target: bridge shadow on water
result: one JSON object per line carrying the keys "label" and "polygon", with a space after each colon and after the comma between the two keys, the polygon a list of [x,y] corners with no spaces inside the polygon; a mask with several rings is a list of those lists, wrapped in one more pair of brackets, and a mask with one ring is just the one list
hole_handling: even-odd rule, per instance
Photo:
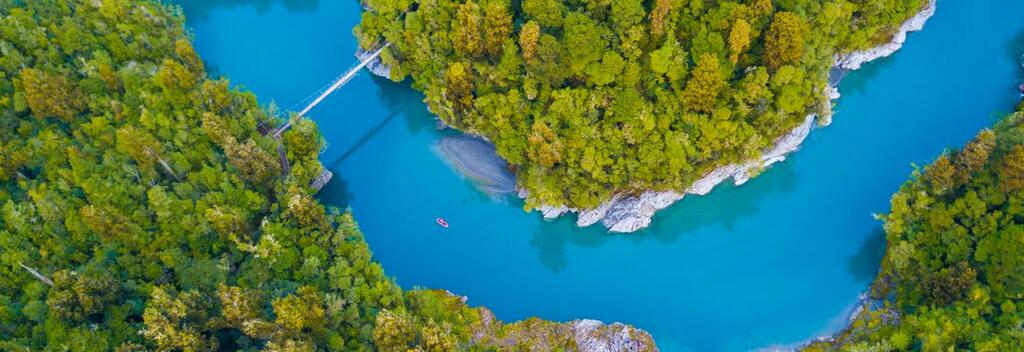
{"label": "bridge shadow on water", "polygon": [[537,250],[540,261],[551,271],[557,273],[566,267],[565,247],[568,243],[583,248],[598,248],[617,236],[636,242],[655,240],[664,243],[673,243],[684,235],[696,233],[709,226],[719,224],[728,229],[733,228],[733,224],[739,220],[757,213],[760,205],[765,198],[792,191],[797,183],[797,176],[790,161],[773,166],[741,187],[734,187],[729,179],[706,196],[688,195],[682,200],[655,214],[650,227],[632,234],[608,234],[602,224],[596,224],[580,230],[575,226],[576,215],[570,215],[542,224],[533,235],[530,245]]}
{"label": "bridge shadow on water", "polygon": [[258,13],[264,13],[270,10],[274,5],[279,4],[283,5],[289,12],[300,11],[311,11],[317,9],[319,5],[319,0],[180,0],[175,2],[191,17],[197,19],[204,20],[208,18],[211,11],[221,9],[227,9],[242,6],[254,5]]}
{"label": "bridge shadow on water", "polygon": [[348,191],[347,184],[339,168],[344,161],[364,146],[370,141],[386,126],[400,114],[400,111],[394,111],[365,133],[352,145],[339,156],[329,163],[323,166],[332,171],[334,175],[331,180],[321,191],[319,195],[320,201],[342,209],[347,207],[350,203],[352,199],[352,193]]}
{"label": "bridge shadow on water", "polygon": [[376,137],[379,133],[399,116],[405,116],[408,127],[414,132],[418,131],[432,124],[432,119],[423,115],[427,115],[422,107],[422,95],[414,90],[405,82],[396,84],[386,79],[370,75],[374,85],[378,86],[378,98],[387,112],[386,116],[359,136],[349,147],[331,161],[324,161],[324,167],[335,173],[332,179],[319,194],[320,200],[329,205],[344,209],[351,203],[353,195],[349,190],[340,167],[350,157],[358,152]]}
{"label": "bridge shadow on water", "polygon": [[340,165],[348,158],[364,146],[370,141],[385,127],[396,117],[401,114],[400,109],[391,113],[361,136],[356,141],[356,142],[343,152],[340,156],[336,158],[329,164],[324,166],[331,170],[337,170]]}

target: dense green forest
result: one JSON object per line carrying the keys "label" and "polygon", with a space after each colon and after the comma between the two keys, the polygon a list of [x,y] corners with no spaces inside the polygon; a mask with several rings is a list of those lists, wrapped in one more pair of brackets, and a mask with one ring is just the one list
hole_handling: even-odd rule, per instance
{"label": "dense green forest", "polygon": [[804,120],[808,113],[830,114],[826,79],[837,55],[887,42],[901,23],[921,9],[925,0],[652,0],[426,0],[366,0],[367,10],[355,32],[366,49],[386,40],[394,44],[381,56],[396,81],[412,76],[412,86],[424,92],[426,103],[442,120],[462,130],[482,135],[495,142],[499,154],[517,167],[519,185],[529,191],[526,208],[542,204],[591,208],[615,193],[654,189],[686,189],[692,182],[715,167],[757,157],[771,143]]}
{"label": "dense green forest", "polygon": [[[252,94],[233,89],[226,80],[210,80],[183,29],[181,12],[152,1],[104,0],[0,0],[0,351],[164,351],[233,350],[299,351],[332,350],[432,351],[510,349],[541,344],[550,348],[573,348],[576,343],[566,326],[534,319],[506,326],[484,309],[467,307],[462,299],[442,291],[402,291],[375,262],[350,214],[321,206],[308,184],[323,169],[316,157],[325,144],[312,121],[301,120],[278,140],[260,134],[275,122]],[[631,329],[642,346],[654,348],[649,336]],[[282,167],[277,148],[284,147],[289,167]]]}
{"label": "dense green forest", "polygon": [[1024,307],[1016,307],[1024,302],[1024,103],[1021,110],[1007,117],[991,130],[984,130],[961,150],[942,155],[922,172],[917,172],[891,199],[891,213],[882,217],[887,238],[887,250],[880,273],[872,288],[872,295],[884,301],[883,305],[861,315],[849,329],[832,342],[811,345],[809,351],[847,350],[852,351],[1019,351],[1024,345]]}

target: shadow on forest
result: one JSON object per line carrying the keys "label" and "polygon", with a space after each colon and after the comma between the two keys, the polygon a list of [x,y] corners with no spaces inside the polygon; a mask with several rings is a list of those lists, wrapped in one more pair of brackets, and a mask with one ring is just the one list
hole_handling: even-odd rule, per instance
{"label": "shadow on forest", "polygon": [[188,16],[204,20],[208,18],[210,11],[218,9],[247,5],[254,5],[258,13],[264,13],[277,4],[281,4],[290,12],[296,11],[315,10],[319,5],[319,0],[179,0],[174,2],[180,6]]}
{"label": "shadow on forest", "polygon": [[651,227],[632,234],[607,234],[602,224],[596,224],[581,230],[575,228],[575,216],[569,216],[541,224],[535,232],[530,243],[538,252],[539,259],[550,270],[557,273],[566,267],[565,246],[569,243],[584,248],[595,248],[604,244],[613,236],[623,236],[629,240],[637,242],[652,239],[667,243],[675,242],[680,236],[696,232],[710,225],[719,224],[730,230],[738,220],[756,213],[764,198],[788,192],[795,188],[797,175],[789,162],[768,168],[762,175],[751,180],[741,188],[733,186],[730,179],[705,196],[688,195],[681,201],[655,214]]}

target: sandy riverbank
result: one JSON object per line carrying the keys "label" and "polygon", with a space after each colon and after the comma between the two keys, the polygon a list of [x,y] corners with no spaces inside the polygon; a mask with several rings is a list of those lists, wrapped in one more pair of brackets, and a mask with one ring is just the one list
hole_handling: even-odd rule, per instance
{"label": "sandy riverbank", "polygon": [[516,186],[515,176],[509,170],[506,162],[497,156],[494,145],[487,141],[479,138],[467,135],[442,136],[435,146],[435,151],[449,164],[472,181],[483,191],[491,195],[509,194],[515,192]]}

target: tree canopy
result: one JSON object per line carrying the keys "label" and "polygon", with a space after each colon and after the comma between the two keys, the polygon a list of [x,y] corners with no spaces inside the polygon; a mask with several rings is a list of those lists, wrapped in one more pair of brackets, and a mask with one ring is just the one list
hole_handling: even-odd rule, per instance
{"label": "tree canopy", "polygon": [[826,96],[827,74],[838,54],[864,49],[889,40],[900,24],[921,9],[925,0],[658,0],[647,2],[636,0],[573,1],[551,0],[433,0],[413,3],[407,0],[367,0],[368,8],[355,32],[366,49],[386,40],[393,44],[382,56],[396,82],[411,76],[413,87],[424,92],[427,105],[444,121],[460,129],[485,136],[496,144],[498,153],[517,168],[519,185],[529,191],[526,207],[544,204],[590,208],[618,193],[645,190],[683,189],[715,167],[754,158],[811,113],[825,113],[830,107]]}
{"label": "tree canopy", "polygon": [[915,171],[911,179],[891,198],[891,213],[882,216],[888,246],[880,272],[872,287],[872,295],[883,302],[881,306],[865,312],[842,334],[833,341],[817,343],[807,347],[808,351],[945,351],[958,350],[981,351],[1017,351],[1024,345],[1024,310],[1018,307],[1024,300],[1024,123],[1024,109],[1008,116],[991,130],[984,130],[961,150],[945,153],[921,171]]}
{"label": "tree canopy", "polygon": [[[505,326],[482,308],[471,308],[453,294],[427,290],[402,291],[374,260],[350,213],[320,205],[309,183],[324,170],[317,157],[324,144],[313,121],[300,120],[279,139],[261,134],[280,122],[258,104],[253,94],[234,89],[224,79],[209,79],[182,26],[181,12],[155,1],[102,0],[0,1],[0,351],[198,351],[202,350],[287,351],[390,351],[511,350],[533,346],[575,347],[575,336],[561,324],[534,320]],[[549,334],[542,340],[525,333],[533,326]],[[290,167],[282,167],[277,150],[282,146]],[[649,335],[643,334],[635,338],[653,349]]]}

